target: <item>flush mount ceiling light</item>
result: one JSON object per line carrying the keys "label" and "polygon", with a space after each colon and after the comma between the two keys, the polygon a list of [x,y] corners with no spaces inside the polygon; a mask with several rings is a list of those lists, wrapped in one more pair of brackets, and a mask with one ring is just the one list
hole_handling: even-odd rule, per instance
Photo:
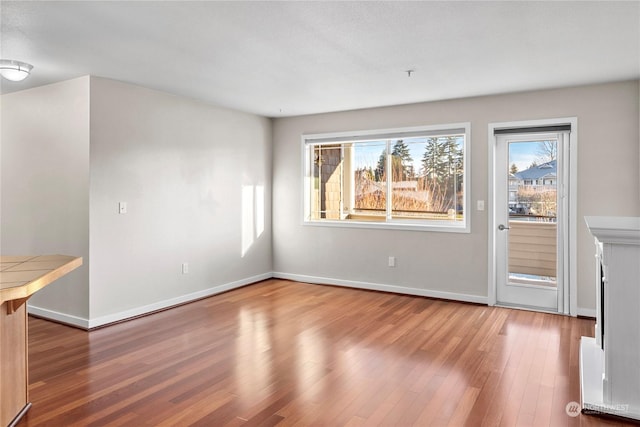
{"label": "flush mount ceiling light", "polygon": [[4,78],[8,80],[16,82],[21,81],[28,77],[33,67],[31,64],[26,63],[14,60],[8,60],[0,59],[0,75]]}

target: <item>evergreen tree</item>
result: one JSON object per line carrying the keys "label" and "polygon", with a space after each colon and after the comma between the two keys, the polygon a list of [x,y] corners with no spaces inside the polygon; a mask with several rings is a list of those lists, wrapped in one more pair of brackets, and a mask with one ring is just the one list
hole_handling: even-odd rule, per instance
{"label": "evergreen tree", "polygon": [[453,197],[463,188],[463,152],[458,146],[457,138],[452,136],[445,137],[432,137],[427,139],[425,151],[422,160],[422,173],[431,187],[436,188],[448,197]]}
{"label": "evergreen tree", "polygon": [[510,168],[510,174],[516,174],[518,172],[518,168],[516,164],[514,163],[513,163]]}
{"label": "evergreen tree", "polygon": [[393,159],[392,161],[394,173],[394,177],[398,180],[407,180],[412,179],[414,174],[413,165],[413,160],[410,154],[408,146],[404,142],[403,140],[398,140],[394,145],[392,152]]}
{"label": "evergreen tree", "polygon": [[[394,181],[400,181],[413,179],[415,176],[415,172],[411,155],[407,144],[402,140],[398,140],[394,145],[391,154],[391,165],[393,174],[392,176]],[[387,157],[386,150],[383,150],[379,157],[374,173],[375,180],[379,182],[385,180],[387,175],[386,171],[387,165]]]}
{"label": "evergreen tree", "polygon": [[442,147],[438,142],[438,138],[434,137],[427,138],[425,152],[422,159],[422,175],[431,181],[437,181],[440,174],[440,169],[442,153]]}
{"label": "evergreen tree", "polygon": [[455,137],[449,136],[444,139],[443,143],[444,163],[442,169],[444,169],[445,192],[450,195],[457,193],[462,188],[463,168],[463,153],[459,148]]}

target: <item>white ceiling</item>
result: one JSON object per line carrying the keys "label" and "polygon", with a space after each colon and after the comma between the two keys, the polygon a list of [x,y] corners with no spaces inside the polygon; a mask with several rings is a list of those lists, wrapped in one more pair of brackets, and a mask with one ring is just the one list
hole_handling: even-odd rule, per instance
{"label": "white ceiling", "polygon": [[[640,78],[640,1],[564,2],[431,2],[238,2],[188,1],[67,2],[17,2],[1,0],[1,58],[20,60],[35,65],[31,76],[22,83],[1,82],[2,94],[89,74],[119,80],[265,116],[277,117],[390,105]],[[404,70],[416,70],[410,78]]]}

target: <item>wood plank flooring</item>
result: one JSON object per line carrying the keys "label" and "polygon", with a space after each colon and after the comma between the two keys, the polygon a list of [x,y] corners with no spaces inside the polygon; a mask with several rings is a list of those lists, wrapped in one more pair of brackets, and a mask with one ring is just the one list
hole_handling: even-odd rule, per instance
{"label": "wood plank flooring", "polygon": [[571,401],[579,402],[578,346],[580,336],[593,334],[593,321],[554,315],[279,280],[269,280],[160,313],[93,331],[89,333],[36,318],[29,319],[30,394],[33,406],[18,426],[408,426],[575,426],[624,425],[622,421],[584,415],[569,417],[564,407]]}

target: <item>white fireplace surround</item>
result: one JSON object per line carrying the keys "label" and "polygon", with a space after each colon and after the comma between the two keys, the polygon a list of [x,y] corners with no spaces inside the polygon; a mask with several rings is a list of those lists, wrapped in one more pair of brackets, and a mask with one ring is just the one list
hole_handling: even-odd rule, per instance
{"label": "white fireplace surround", "polygon": [[586,413],[605,413],[640,420],[640,311],[638,307],[640,303],[640,217],[585,217],[586,223],[596,242],[596,317],[595,338],[582,337],[580,349],[580,369],[582,410]]}

